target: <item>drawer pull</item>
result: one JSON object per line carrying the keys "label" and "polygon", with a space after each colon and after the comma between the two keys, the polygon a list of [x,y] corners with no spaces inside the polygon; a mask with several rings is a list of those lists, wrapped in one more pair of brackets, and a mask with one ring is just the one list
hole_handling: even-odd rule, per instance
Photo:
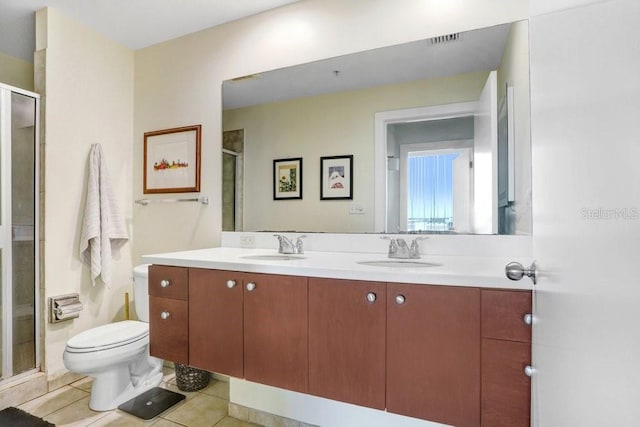
{"label": "drawer pull", "polygon": [[396,296],[395,299],[396,304],[401,305],[405,303],[406,299],[404,295],[399,294],[399,295]]}
{"label": "drawer pull", "polygon": [[526,376],[531,377],[533,376],[536,371],[535,368],[530,365],[528,365],[524,367],[524,372]]}
{"label": "drawer pull", "polygon": [[246,286],[246,289],[251,292],[251,291],[255,290],[256,286],[256,284],[252,282],[248,282]]}
{"label": "drawer pull", "polygon": [[369,303],[373,303],[376,301],[377,297],[375,293],[373,292],[369,292],[366,296],[366,298]]}
{"label": "drawer pull", "polygon": [[232,280],[228,280],[226,283],[227,288],[231,289],[235,287],[236,285],[236,281]]}
{"label": "drawer pull", "polygon": [[160,281],[160,286],[163,288],[165,288],[169,286],[170,285],[170,281],[165,279],[164,279]]}
{"label": "drawer pull", "polygon": [[165,320],[169,318],[170,317],[170,313],[167,311],[162,311],[160,315],[161,319]]}
{"label": "drawer pull", "polygon": [[528,313],[524,315],[523,318],[524,323],[528,325],[532,325],[534,322],[534,318],[533,314]]}

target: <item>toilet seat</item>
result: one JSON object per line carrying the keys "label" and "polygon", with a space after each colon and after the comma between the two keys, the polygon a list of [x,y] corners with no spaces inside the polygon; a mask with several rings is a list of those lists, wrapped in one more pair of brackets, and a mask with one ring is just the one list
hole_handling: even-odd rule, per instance
{"label": "toilet seat", "polygon": [[149,329],[147,323],[136,321],[127,320],[100,326],[83,332],[75,336],[68,341],[66,347],[66,351],[73,353],[88,353],[106,350],[127,345],[147,338],[149,334]]}

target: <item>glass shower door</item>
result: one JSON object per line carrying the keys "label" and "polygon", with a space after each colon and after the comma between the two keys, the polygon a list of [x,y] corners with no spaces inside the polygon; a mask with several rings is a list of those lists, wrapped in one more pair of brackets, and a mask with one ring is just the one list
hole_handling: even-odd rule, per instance
{"label": "glass shower door", "polygon": [[38,367],[38,323],[39,319],[38,288],[38,231],[38,181],[37,158],[38,154],[37,95],[11,89],[0,85],[0,276],[2,280],[0,308],[1,312],[0,323],[2,367],[1,380],[33,370]]}

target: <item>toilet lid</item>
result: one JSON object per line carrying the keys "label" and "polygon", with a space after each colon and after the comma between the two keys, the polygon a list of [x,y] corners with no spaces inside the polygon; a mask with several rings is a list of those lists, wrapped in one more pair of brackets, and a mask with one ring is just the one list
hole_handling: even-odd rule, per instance
{"label": "toilet lid", "polygon": [[128,344],[148,336],[148,324],[144,322],[127,320],[101,326],[87,330],[71,338],[67,343],[67,349],[72,351],[81,352],[104,350]]}

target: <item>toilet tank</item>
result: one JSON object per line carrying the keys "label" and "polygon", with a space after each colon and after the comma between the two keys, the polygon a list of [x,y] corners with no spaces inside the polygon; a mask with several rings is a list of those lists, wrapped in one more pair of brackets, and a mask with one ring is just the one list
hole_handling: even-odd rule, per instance
{"label": "toilet tank", "polygon": [[149,307],[148,284],[148,268],[150,264],[144,264],[134,267],[133,271],[134,275],[134,293],[135,309],[138,320],[145,322],[149,322]]}

